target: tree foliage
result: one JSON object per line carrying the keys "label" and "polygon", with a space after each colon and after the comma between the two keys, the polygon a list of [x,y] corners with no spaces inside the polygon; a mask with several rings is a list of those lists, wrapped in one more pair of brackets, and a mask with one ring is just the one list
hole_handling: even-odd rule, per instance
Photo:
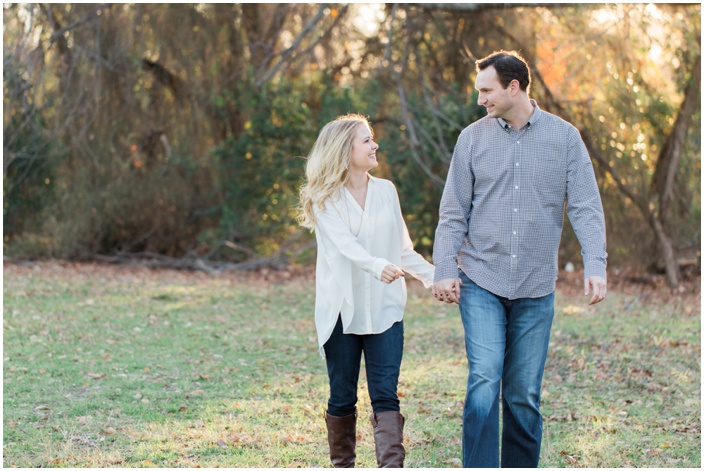
{"label": "tree foliage", "polygon": [[[97,255],[148,254],[236,262],[309,248],[311,238],[295,225],[294,210],[306,155],[321,125],[340,114],[357,111],[370,117],[381,145],[382,164],[376,173],[396,182],[411,233],[419,249],[429,255],[437,221],[437,208],[453,147],[461,129],[483,115],[473,90],[474,60],[499,49],[519,49],[535,71],[531,95],[544,107],[579,127],[594,159],[607,217],[610,263],[654,268],[666,264],[700,245],[700,7],[696,5],[590,5],[396,4],[358,5],[326,4],[4,4],[4,236],[6,253],[24,257],[93,257]],[[568,229],[561,250],[561,261],[578,262],[579,244]]]}

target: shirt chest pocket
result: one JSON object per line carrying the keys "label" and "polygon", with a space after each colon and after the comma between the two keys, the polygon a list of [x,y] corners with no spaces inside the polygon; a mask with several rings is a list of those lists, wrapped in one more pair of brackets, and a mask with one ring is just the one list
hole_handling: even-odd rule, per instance
{"label": "shirt chest pocket", "polygon": [[540,203],[545,206],[556,206],[562,209],[566,193],[567,183],[567,167],[565,158],[553,157],[547,157],[537,161],[532,173],[533,187],[536,195],[539,199]]}

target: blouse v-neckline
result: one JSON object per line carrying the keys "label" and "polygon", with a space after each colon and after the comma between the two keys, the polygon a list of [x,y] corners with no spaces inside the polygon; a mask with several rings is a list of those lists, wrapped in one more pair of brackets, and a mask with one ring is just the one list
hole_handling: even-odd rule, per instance
{"label": "blouse v-neckline", "polygon": [[369,203],[369,199],[371,191],[371,179],[370,177],[367,183],[367,188],[364,203],[364,207],[363,209],[349,189],[343,185],[343,187],[349,199],[352,199],[353,205],[360,213],[364,214],[366,209],[368,208]]}

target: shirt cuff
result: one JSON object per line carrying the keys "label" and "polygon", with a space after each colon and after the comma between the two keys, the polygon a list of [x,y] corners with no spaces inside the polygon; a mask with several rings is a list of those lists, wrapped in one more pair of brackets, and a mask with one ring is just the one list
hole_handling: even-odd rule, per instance
{"label": "shirt cuff", "polygon": [[425,288],[432,288],[434,284],[435,269],[433,268],[432,272],[428,274],[430,275],[425,279],[420,280],[423,284]]}
{"label": "shirt cuff", "polygon": [[456,264],[446,265],[447,266],[436,265],[435,270],[434,283],[445,279],[455,279],[459,278],[459,269]]}
{"label": "shirt cuff", "polygon": [[385,259],[381,258],[377,258],[373,263],[372,267],[372,271],[374,275],[377,279],[381,280],[381,274],[384,268],[391,263]]}
{"label": "shirt cuff", "polygon": [[602,278],[606,281],[606,264],[597,260],[592,261],[584,262],[584,278],[587,279],[593,276],[597,276]]}

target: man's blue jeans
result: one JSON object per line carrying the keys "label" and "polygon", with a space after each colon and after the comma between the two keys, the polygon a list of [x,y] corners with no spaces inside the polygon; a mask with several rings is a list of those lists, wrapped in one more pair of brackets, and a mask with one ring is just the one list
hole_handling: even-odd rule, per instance
{"label": "man's blue jeans", "polygon": [[[463,416],[463,468],[494,467],[538,467],[542,433],[542,417],[539,411],[541,384],[554,312],[554,293],[540,298],[525,298],[513,300],[494,295],[475,284],[460,271],[461,285],[460,311],[465,333],[466,348],[469,365],[469,376]],[[503,408],[503,422],[501,460],[499,464],[499,399],[501,392]]]}
{"label": "man's blue jeans", "polygon": [[355,412],[358,398],[357,393],[362,353],[364,353],[368,389],[374,414],[389,411],[401,411],[397,391],[404,341],[404,332],[403,321],[395,323],[383,333],[366,335],[343,334],[342,321],[339,317],[330,339],[324,344],[330,387],[330,397],[328,403],[328,415],[343,417]]}

